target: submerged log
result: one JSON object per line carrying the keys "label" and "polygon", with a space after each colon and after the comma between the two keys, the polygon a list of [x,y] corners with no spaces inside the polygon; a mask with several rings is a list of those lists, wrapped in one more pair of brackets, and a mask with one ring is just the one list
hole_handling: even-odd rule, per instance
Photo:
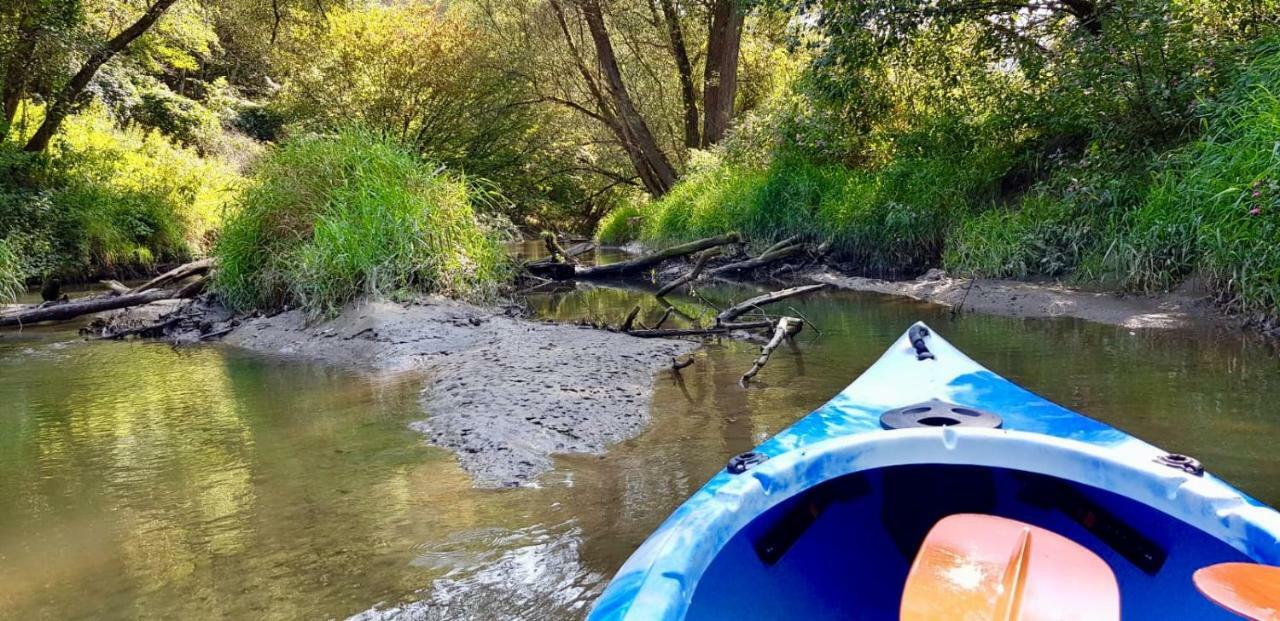
{"label": "submerged log", "polygon": [[207,258],[185,264],[164,273],[132,289],[129,293],[136,294],[152,290],[184,279],[188,277],[206,273],[214,266],[215,262],[214,258]]}
{"label": "submerged log", "polygon": [[56,305],[30,308],[0,315],[0,327],[18,326],[49,321],[64,321],[88,314],[142,305],[173,297],[173,292],[168,290],[154,289],[143,292],[120,295],[111,294],[76,300]]}
{"label": "submerged log", "polygon": [[788,288],[754,297],[727,308],[719,313],[716,317],[717,324],[728,322],[754,309],[786,299],[824,289],[826,284],[814,284]]}
{"label": "submerged log", "polygon": [[792,337],[802,329],[804,323],[801,319],[790,317],[782,317],[776,325],[773,336],[761,349],[761,353],[752,366],[741,378],[740,382],[744,386],[765,366],[774,350],[786,339]]}
{"label": "submerged log", "polygon": [[720,250],[718,247],[703,251],[698,257],[692,269],[685,275],[664,286],[655,293],[656,297],[661,297],[680,287],[697,279],[705,267],[708,260],[720,254]]}
{"label": "submerged log", "polygon": [[574,271],[574,278],[603,278],[621,276],[644,271],[672,259],[678,258],[719,246],[740,243],[740,237],[736,232],[704,239],[675,246],[630,260],[600,266],[579,266]]}

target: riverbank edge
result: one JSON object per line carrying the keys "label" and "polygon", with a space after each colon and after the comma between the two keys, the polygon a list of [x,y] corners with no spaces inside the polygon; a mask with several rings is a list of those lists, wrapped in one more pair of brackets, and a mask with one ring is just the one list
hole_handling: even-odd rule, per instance
{"label": "riverbank edge", "polygon": [[683,340],[639,339],[622,334],[571,325],[533,321],[490,308],[434,296],[425,296],[406,303],[370,301],[351,306],[332,320],[310,323],[300,310],[247,319],[223,339],[227,344],[257,352],[355,368],[374,373],[421,372],[424,384],[419,398],[426,417],[409,424],[432,444],[452,451],[478,488],[537,486],[537,477],[553,468],[552,455],[571,453],[602,454],[612,445],[639,435],[648,427],[652,392],[660,368],[670,368],[673,357],[695,350],[700,344]]}
{"label": "riverbank edge", "polygon": [[973,312],[1019,318],[1072,318],[1135,329],[1169,329],[1213,326],[1239,328],[1243,326],[1242,318],[1221,314],[1208,297],[1175,292],[1152,296],[1127,296],[1108,291],[1089,291],[1067,287],[1059,283],[1037,283],[1025,281],[977,278],[954,278],[937,268],[914,280],[892,281],[850,275],[828,267],[821,267],[800,274],[797,280],[824,284],[841,289],[897,296],[944,306],[963,312]]}

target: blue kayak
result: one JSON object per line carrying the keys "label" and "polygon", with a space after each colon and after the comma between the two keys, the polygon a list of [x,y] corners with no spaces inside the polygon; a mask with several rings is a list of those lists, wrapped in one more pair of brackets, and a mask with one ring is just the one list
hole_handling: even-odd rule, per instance
{"label": "blue kayak", "polygon": [[1192,573],[1211,564],[1236,561],[1280,565],[1280,514],[1207,472],[1193,458],[1171,454],[1105,424],[1045,400],[979,365],[923,324],[916,324],[859,378],[824,405],[747,454],[736,457],[658,527],[617,573],[590,613],[591,620],[836,619],[896,620],[908,571],[928,531],[945,516],[969,513],[1006,517],[1062,535],[1102,558],[1115,574],[1123,619],[1238,619],[1203,597],[1192,584]]}

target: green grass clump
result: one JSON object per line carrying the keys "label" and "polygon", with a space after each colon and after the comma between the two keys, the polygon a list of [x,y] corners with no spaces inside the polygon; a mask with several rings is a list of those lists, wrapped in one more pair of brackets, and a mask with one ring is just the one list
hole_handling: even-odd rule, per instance
{"label": "green grass clump", "polygon": [[1233,87],[1213,104],[1203,137],[1170,155],[1155,176],[1150,193],[1138,207],[1127,214],[1113,254],[1125,285],[1140,290],[1167,290],[1197,272],[1205,277],[1231,310],[1275,314],[1280,304],[1280,149],[1276,142],[1280,132],[1280,42],[1267,45]]}
{"label": "green grass clump", "polygon": [[12,302],[23,289],[24,280],[22,267],[18,257],[5,239],[0,239],[0,302]]}
{"label": "green grass clump", "polygon": [[642,207],[633,202],[628,201],[609,212],[600,220],[595,233],[595,239],[598,244],[607,245],[622,245],[637,238],[641,229],[643,217]]}
{"label": "green grass clump", "polygon": [[442,173],[407,150],[366,131],[348,130],[333,136],[304,137],[288,141],[261,163],[244,194],[230,215],[214,254],[221,260],[215,287],[234,308],[275,308],[285,305],[300,306],[314,315],[331,314],[357,298],[412,290],[475,298],[491,295],[508,274],[506,251],[497,234],[483,225],[475,212],[470,189],[464,181]]}

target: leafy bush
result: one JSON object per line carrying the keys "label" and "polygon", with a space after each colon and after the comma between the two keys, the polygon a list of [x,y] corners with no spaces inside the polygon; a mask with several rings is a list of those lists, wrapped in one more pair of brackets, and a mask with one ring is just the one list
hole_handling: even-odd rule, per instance
{"label": "leafy bush", "polygon": [[22,266],[18,256],[12,249],[5,239],[0,239],[0,302],[9,302],[14,300],[23,289],[24,282]]}
{"label": "leafy bush", "polygon": [[118,128],[101,105],[96,105],[66,121],[47,157],[21,153],[15,140],[0,146],[0,166],[7,172],[0,184],[0,237],[6,237],[22,259],[27,277],[49,276],[78,277],[148,268],[158,262],[178,261],[206,251],[219,224],[223,203],[232,196],[240,178],[219,161],[201,158],[195,151],[176,145],[157,132]]}
{"label": "leafy bush", "polygon": [[221,261],[216,286],[231,306],[238,308],[270,308],[296,304],[317,315],[332,313],[356,298],[412,290],[473,297],[490,296],[506,275],[507,257],[500,239],[477,218],[466,181],[442,174],[407,150],[366,131],[350,130],[331,136],[315,136],[290,139],[261,163],[249,186],[230,215],[215,251]]}
{"label": "leafy bush", "polygon": [[185,145],[206,148],[221,129],[217,115],[199,103],[174,93],[161,85],[141,92],[138,103],[129,111],[130,119],[146,128],[158,130]]}

